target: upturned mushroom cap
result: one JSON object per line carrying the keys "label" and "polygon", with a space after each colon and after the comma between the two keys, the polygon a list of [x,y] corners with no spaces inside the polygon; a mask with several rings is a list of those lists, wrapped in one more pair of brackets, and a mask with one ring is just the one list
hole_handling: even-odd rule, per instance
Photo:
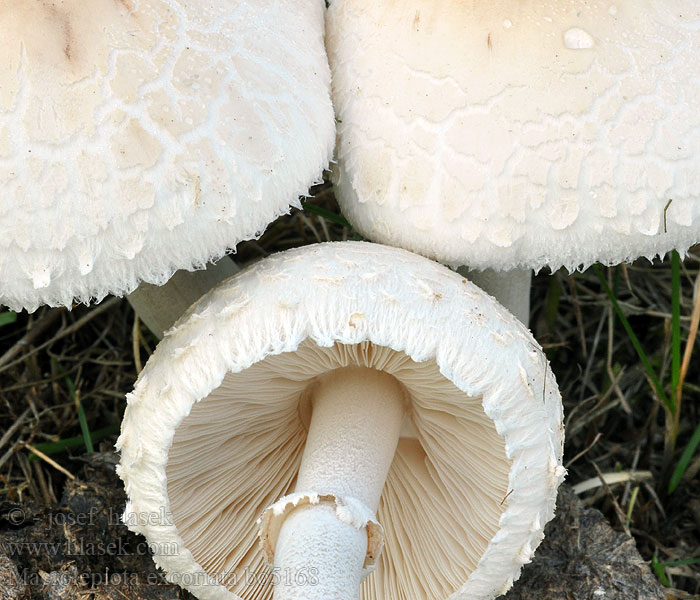
{"label": "upturned mushroom cap", "polygon": [[[376,521],[342,502],[335,503],[337,516],[356,527],[368,526],[367,568],[377,567],[362,585],[364,599],[422,598],[428,600],[492,598],[507,589],[542,539],[544,526],[553,514],[556,489],[562,478],[562,407],[557,385],[541,349],[524,326],[481,290],[445,267],[402,250],[365,243],[340,242],[300,248],[265,259],[214,289],[188,311],[165,337],[145,367],[129,400],[117,446],[122,451],[119,470],[129,497],[124,517],[131,529],[146,535],[166,576],[203,599],[272,598],[272,579],[286,574],[270,572],[258,540],[257,520],[266,508],[293,490],[305,443],[310,414],[307,392],[319,376],[342,367],[359,366],[385,371],[401,383],[409,403],[399,444],[380,500]],[[295,503],[320,501],[323,489],[313,496],[288,497],[263,519],[265,552],[273,552],[277,516]],[[384,550],[377,560],[377,520],[383,528]],[[313,573],[289,573],[312,584]]]}
{"label": "upturned mushroom cap", "polygon": [[327,48],[333,76],[333,97],[338,119],[336,193],[344,214],[367,238],[413,250],[452,265],[497,269],[559,267],[574,269],[598,261],[611,264],[678,249],[683,251],[700,240],[700,62],[700,4],[695,0],[649,1],[625,0],[573,1],[495,0],[475,2],[412,0],[333,0],[327,15]]}
{"label": "upturned mushroom cap", "polygon": [[99,0],[52,3],[19,0],[0,7],[0,304],[33,310],[40,304],[63,305],[131,292],[140,281],[161,285],[178,269],[196,269],[226,253],[240,241],[257,235],[276,217],[287,212],[318,178],[331,157],[334,129],[329,73],[323,42],[323,3],[288,0],[225,1],[206,3],[190,0]]}

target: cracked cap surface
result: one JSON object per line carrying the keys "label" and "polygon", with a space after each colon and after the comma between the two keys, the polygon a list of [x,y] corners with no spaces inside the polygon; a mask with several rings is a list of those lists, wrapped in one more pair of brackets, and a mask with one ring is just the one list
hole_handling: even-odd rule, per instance
{"label": "cracked cap surface", "polygon": [[290,0],[199,2],[191,0],[108,0],[51,2],[19,0],[0,5],[0,304],[32,311],[42,304],[65,305],[129,293],[142,281],[161,285],[178,269],[201,268],[242,241],[260,234],[270,221],[287,212],[321,175],[331,156],[334,132],[329,73],[323,42],[323,4]]}
{"label": "cracked cap surface", "polygon": [[610,264],[687,248],[700,240],[700,65],[700,7],[695,0],[606,0],[593,3],[580,0],[494,0],[487,2],[408,0],[334,0],[327,14],[327,47],[333,75],[333,96],[338,119],[336,194],[345,216],[368,239],[409,249],[452,265],[503,270],[565,266],[571,270],[599,261]]}

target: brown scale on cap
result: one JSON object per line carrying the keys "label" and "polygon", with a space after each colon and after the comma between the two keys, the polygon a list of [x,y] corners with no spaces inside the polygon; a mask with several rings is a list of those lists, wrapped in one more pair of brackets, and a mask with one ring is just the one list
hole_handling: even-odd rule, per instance
{"label": "brown scale on cap", "polygon": [[[29,63],[36,57],[55,67],[58,61],[65,61],[79,70],[73,72],[78,77],[81,68],[89,70],[95,63],[94,50],[105,44],[99,42],[99,36],[104,37],[104,31],[100,23],[109,23],[113,26],[123,18],[130,16],[134,19],[132,0],[97,0],[86,3],[75,0],[48,1],[42,0],[23,0],[0,7],[0,21],[3,25],[4,37],[8,48],[21,47],[27,56]],[[90,55],[83,50],[90,48]],[[133,21],[128,25],[133,28]],[[10,55],[15,52],[8,50]],[[23,31],[23,35],[16,34]]]}
{"label": "brown scale on cap", "polygon": [[[25,0],[0,6],[0,29],[3,33],[3,59],[0,63],[0,111],[23,105],[27,109],[23,117],[32,138],[38,142],[57,143],[63,138],[74,135],[80,130],[93,127],[92,116],[95,106],[88,100],[96,97],[99,76],[107,72],[111,52],[120,45],[120,40],[128,35],[132,46],[134,39],[143,39],[142,51],[150,46],[152,24],[144,12],[134,13],[131,0],[92,0],[86,4],[78,0],[50,1]],[[41,96],[32,96],[29,104],[23,98],[28,92],[27,81],[43,81]],[[59,118],[60,107],[69,104],[75,109]]]}

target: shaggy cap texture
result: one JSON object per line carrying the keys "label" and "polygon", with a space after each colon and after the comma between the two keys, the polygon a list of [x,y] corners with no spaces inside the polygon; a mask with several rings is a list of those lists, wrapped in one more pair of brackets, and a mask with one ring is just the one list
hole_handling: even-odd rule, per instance
{"label": "shaggy cap texture", "polygon": [[338,119],[336,191],[343,213],[369,239],[410,249],[449,264],[481,269],[585,267],[596,261],[611,264],[687,248],[700,240],[700,13],[698,0],[598,0],[493,0],[478,2],[415,0],[334,0],[327,14],[327,48],[333,76],[333,98]]}
{"label": "shaggy cap texture", "polygon": [[563,437],[561,398],[544,354],[525,327],[480,289],[441,265],[402,250],[367,243],[341,242],[299,248],[265,259],[212,290],[190,309],[165,337],[145,367],[129,400],[117,446],[122,453],[118,472],[125,483],[129,500],[123,517],[132,530],[146,535],[155,550],[155,562],[175,581],[205,600],[272,598],[271,574],[259,543],[257,521],[265,509],[294,489],[311,412],[306,392],[318,376],[338,368],[358,366],[381,370],[398,379],[410,401],[396,454],[381,497],[376,520],[366,516],[357,522],[369,529],[370,545],[375,546],[377,520],[384,529],[384,550],[379,557],[368,548],[377,568],[363,583],[363,599],[490,599],[508,589],[543,537],[543,528],[553,515],[556,490],[565,472],[561,465]]}
{"label": "shaggy cap texture", "polygon": [[323,44],[323,3],[277,0],[200,2],[193,0],[97,0],[54,3],[21,1],[0,4],[1,57],[0,64],[0,304],[32,311],[42,304],[64,306],[131,292],[142,281],[162,285],[175,270],[200,268],[233,248],[239,241],[259,235],[271,220],[287,212],[320,176],[332,153],[334,125],[330,94],[330,76]]}

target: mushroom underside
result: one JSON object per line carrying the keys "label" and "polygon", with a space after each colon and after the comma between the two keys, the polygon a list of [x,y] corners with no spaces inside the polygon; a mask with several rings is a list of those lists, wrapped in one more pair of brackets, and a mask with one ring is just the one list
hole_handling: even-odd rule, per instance
{"label": "mushroom underside", "polygon": [[220,386],[194,405],[175,432],[166,467],[169,508],[182,542],[205,572],[242,599],[272,598],[274,578],[259,544],[257,519],[266,507],[293,491],[304,448],[312,410],[307,390],[320,375],[339,368],[357,366],[383,371],[393,376],[403,387],[409,400],[400,440],[379,503],[377,518],[384,527],[385,549],[376,562],[376,570],[363,582],[363,599],[447,598],[462,587],[499,528],[499,519],[506,508],[511,462],[506,458],[505,442],[484,412],[481,397],[470,397],[443,375],[434,360],[417,363],[403,353],[367,342],[320,347],[308,338],[294,352],[272,355],[242,371],[227,374]]}

